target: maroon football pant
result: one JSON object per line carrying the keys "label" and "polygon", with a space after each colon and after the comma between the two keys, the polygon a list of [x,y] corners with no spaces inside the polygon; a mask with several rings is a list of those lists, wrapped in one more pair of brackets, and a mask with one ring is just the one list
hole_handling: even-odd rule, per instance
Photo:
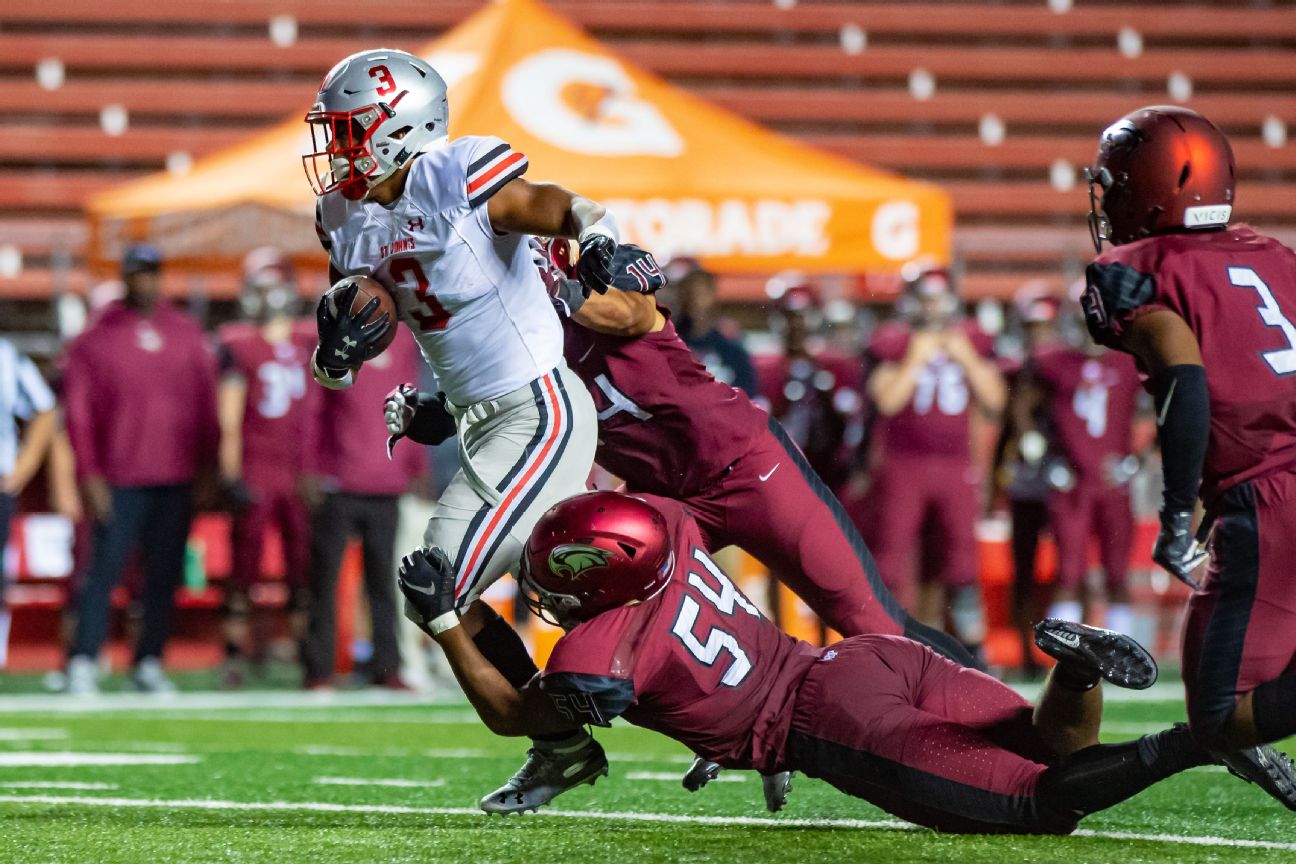
{"label": "maroon football pant", "polygon": [[1036,787],[1053,756],[1032,727],[1032,706],[1014,691],[984,673],[959,666],[910,640],[886,636],[861,636],[842,641],[823,654],[798,689],[785,759],[786,767],[822,779],[907,821],[944,831],[984,833],[1017,832],[1059,833],[1074,829],[1074,823],[1050,817],[1035,799]]}
{"label": "maroon football pant", "polygon": [[1262,477],[1224,492],[1218,505],[1211,543],[1211,560],[1201,590],[1192,595],[1183,638],[1183,668],[1189,721],[1195,735],[1207,746],[1218,747],[1238,697],[1267,682],[1296,671],[1296,473],[1286,472]]}
{"label": "maroon football pant", "polygon": [[1109,595],[1124,595],[1128,586],[1129,559],[1133,541],[1134,525],[1128,487],[1110,488],[1096,484],[1079,484],[1068,492],[1051,492],[1048,501],[1050,525],[1057,547],[1057,583],[1059,588],[1070,589],[1082,584],[1088,566],[1089,539],[1094,536],[1098,540],[1101,562]]}
{"label": "maroon football pant", "polygon": [[873,470],[865,508],[865,533],[883,578],[903,605],[911,607],[917,600],[917,561],[921,549],[921,581],[935,582],[955,589],[972,585],[977,581],[977,552],[975,532],[980,486],[973,469],[965,460],[900,458],[887,458]]}
{"label": "maroon football pant", "polygon": [[310,549],[309,518],[305,504],[291,481],[262,487],[248,486],[254,502],[233,517],[231,529],[232,569],[228,583],[230,589],[245,592],[262,577],[262,564],[265,533],[273,526],[280,534],[284,556],[284,582],[291,588],[306,588]]}
{"label": "maroon football pant", "polygon": [[767,430],[756,437],[747,453],[731,465],[723,477],[703,492],[683,499],[694,513],[709,549],[737,545],[758,559],[832,628],[846,636],[870,633],[906,635],[965,665],[976,665],[970,654],[952,637],[914,621],[887,588],[865,544],[840,503],[777,422],[771,418]]}

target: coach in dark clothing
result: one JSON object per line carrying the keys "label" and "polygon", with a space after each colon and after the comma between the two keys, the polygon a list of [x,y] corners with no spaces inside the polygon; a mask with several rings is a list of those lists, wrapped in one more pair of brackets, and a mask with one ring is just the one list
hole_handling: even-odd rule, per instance
{"label": "coach in dark clothing", "polygon": [[716,312],[716,277],[691,259],[677,259],[668,270],[669,279],[674,283],[676,301],[674,318],[678,334],[717,379],[740,389],[753,399],[760,395],[756,375],[749,355],[736,333],[726,334]]}
{"label": "coach in dark clothing", "polygon": [[199,471],[214,465],[220,438],[215,403],[215,364],[198,323],[159,297],[161,258],[152,246],[130,246],[122,260],[125,298],[112,304],[67,349],[64,367],[66,421],[88,517],[93,521],[93,552],[79,600],[78,619],[68,666],[68,690],[72,693],[95,693],[96,657],[107,635],[111,595],[132,552],[138,551],[144,572],[143,617],[134,656],[133,683],[147,691],[171,689],[160,664],[174,601],[174,592],[182,577],[185,547],[191,521],[193,484]]}
{"label": "coach in dark clothing", "polygon": [[426,448],[407,441],[400,442],[389,460],[386,447],[387,432],[381,410],[386,394],[400,385],[418,380],[418,350],[410,334],[402,331],[383,354],[366,363],[350,389],[324,391],[318,401],[306,442],[306,462],[318,485],[312,526],[311,607],[304,655],[305,687],[328,687],[334,669],[337,583],[343,555],[352,535],[361,539],[365,589],[371,616],[372,657],[367,666],[368,677],[375,684],[400,688],[395,593],[395,542],[399,497],[420,481],[426,470]]}

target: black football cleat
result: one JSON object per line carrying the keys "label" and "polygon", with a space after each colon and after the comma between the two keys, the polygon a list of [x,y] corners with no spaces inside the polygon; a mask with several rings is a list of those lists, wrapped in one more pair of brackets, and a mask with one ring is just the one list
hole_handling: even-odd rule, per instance
{"label": "black football cleat", "polygon": [[523,766],[501,787],[479,800],[479,806],[485,813],[502,814],[533,812],[546,805],[563,792],[584,784],[592,785],[600,778],[608,775],[609,767],[603,748],[591,736],[573,745],[554,745],[547,742],[533,742]]}
{"label": "black football cleat", "polygon": [[1261,788],[1290,810],[1296,811],[1296,769],[1291,758],[1269,745],[1264,745],[1236,752],[1220,754],[1220,758],[1232,774]]}
{"label": "black football cleat", "polygon": [[685,789],[690,792],[696,792],[718,776],[721,770],[721,766],[700,756],[695,756],[694,761],[683,777],[682,784]]}
{"label": "black football cleat", "polygon": [[795,771],[784,771],[776,773],[761,775],[765,800],[768,811],[772,813],[778,812],[786,805],[787,797],[792,789],[792,780],[795,775]]}
{"label": "black football cleat", "polygon": [[1042,651],[1081,674],[1092,674],[1125,689],[1142,690],[1150,687],[1157,681],[1158,669],[1155,659],[1135,640],[1117,632],[1057,619],[1046,619],[1035,625],[1035,643]]}

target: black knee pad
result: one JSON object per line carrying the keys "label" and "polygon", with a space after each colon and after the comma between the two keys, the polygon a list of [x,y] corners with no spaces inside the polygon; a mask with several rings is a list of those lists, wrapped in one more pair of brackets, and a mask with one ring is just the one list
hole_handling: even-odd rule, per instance
{"label": "black knee pad", "polygon": [[1252,712],[1256,729],[1261,739],[1267,742],[1278,741],[1296,733],[1296,675],[1286,675],[1258,686],[1253,692]]}

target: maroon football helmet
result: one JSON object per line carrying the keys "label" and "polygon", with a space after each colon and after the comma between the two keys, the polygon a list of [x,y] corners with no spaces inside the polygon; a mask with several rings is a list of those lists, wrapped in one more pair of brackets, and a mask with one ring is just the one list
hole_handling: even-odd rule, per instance
{"label": "maroon football helmet", "polygon": [[608,491],[594,491],[570,497],[549,509],[536,524],[523,550],[519,581],[529,607],[540,617],[567,629],[608,610],[650,599],[668,583],[674,567],[674,550],[663,515],[643,499]]}
{"label": "maroon football helmet", "polygon": [[1100,252],[1103,239],[1118,246],[1154,234],[1179,229],[1219,227],[1228,225],[1234,201],[1235,165],[1231,148],[1225,134],[1198,113],[1178,106],[1149,106],[1128,114],[1103,131],[1094,165],[1085,170],[1091,200],[1090,227],[1096,249]]}
{"label": "maroon football helmet", "polygon": [[907,263],[900,271],[903,281],[901,295],[897,302],[897,313],[915,326],[937,328],[946,326],[959,312],[961,305],[957,287],[949,269],[933,261],[921,260]]}

